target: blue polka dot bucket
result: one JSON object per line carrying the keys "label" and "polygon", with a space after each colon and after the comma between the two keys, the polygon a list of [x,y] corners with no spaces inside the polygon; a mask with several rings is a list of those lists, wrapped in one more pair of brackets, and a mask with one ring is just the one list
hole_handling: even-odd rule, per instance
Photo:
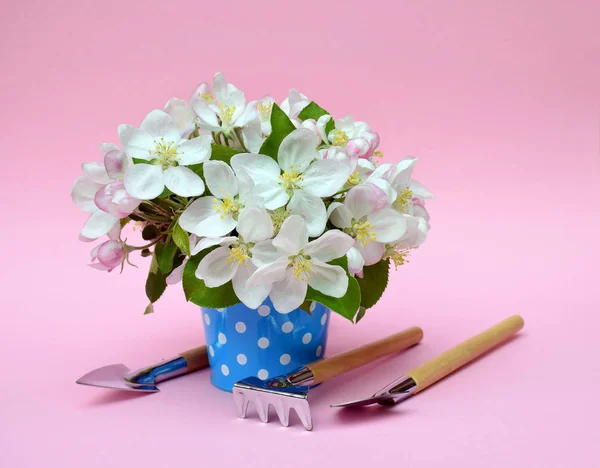
{"label": "blue polka dot bucket", "polygon": [[329,309],[320,304],[312,302],[309,315],[305,310],[297,309],[287,314],[279,314],[268,298],[258,309],[251,309],[240,303],[233,306],[221,309],[202,308],[202,312],[211,370],[211,381],[216,387],[231,392],[234,384],[238,381],[250,376],[255,376],[263,380],[287,373],[301,366],[322,358],[325,352],[330,313]]}

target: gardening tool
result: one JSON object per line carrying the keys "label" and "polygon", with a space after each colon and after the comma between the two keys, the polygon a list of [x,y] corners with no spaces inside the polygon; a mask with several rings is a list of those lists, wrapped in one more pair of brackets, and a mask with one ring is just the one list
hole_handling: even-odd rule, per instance
{"label": "gardening tool", "polygon": [[364,365],[389,354],[401,351],[418,343],[423,338],[423,331],[418,327],[413,327],[399,333],[363,346],[326,359],[320,360],[299,368],[290,373],[264,381],[255,377],[250,377],[236,383],[233,388],[233,395],[239,417],[245,418],[249,404],[252,400],[260,419],[264,422],[268,422],[270,404],[274,407],[282,425],[287,427],[289,423],[289,414],[291,407],[295,410],[306,430],[312,430],[312,419],[309,405],[307,400],[309,388],[326,380]]}
{"label": "gardening tool", "polygon": [[92,371],[77,380],[78,384],[121,390],[140,392],[158,392],[157,383],[207,367],[209,363],[206,345],[184,352],[170,359],[164,360],[152,366],[132,371],[126,366],[122,364],[115,364],[102,367]]}
{"label": "gardening tool", "polygon": [[386,406],[396,405],[428,387],[495,347],[519,331],[525,325],[521,316],[514,315],[449,350],[420,366],[408,372],[368,398],[332,405],[332,407],[351,407],[371,405],[375,403]]}

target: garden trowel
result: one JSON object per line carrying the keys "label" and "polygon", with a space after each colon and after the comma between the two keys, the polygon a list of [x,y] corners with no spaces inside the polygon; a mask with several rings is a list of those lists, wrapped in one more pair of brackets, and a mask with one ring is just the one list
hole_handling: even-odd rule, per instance
{"label": "garden trowel", "polygon": [[113,364],[96,369],[86,374],[75,382],[79,384],[121,390],[140,392],[158,392],[157,383],[207,367],[209,363],[206,345],[184,352],[170,359],[164,360],[154,365],[133,371],[123,364]]}

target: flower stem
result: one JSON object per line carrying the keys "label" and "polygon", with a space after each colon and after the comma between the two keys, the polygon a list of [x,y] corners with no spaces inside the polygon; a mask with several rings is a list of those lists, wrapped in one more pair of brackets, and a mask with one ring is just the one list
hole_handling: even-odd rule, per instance
{"label": "flower stem", "polygon": [[240,146],[244,151],[248,153],[249,151],[245,145],[243,141],[243,137],[241,133],[241,129],[239,128],[235,128],[234,131],[237,138],[238,142]]}

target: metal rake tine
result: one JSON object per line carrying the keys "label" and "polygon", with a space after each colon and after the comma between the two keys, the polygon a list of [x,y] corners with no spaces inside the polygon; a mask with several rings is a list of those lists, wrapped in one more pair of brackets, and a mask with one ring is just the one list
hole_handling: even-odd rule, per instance
{"label": "metal rake tine", "polygon": [[289,408],[287,407],[283,401],[276,401],[278,402],[273,405],[274,406],[277,414],[279,418],[280,422],[284,427],[288,427],[289,425]]}
{"label": "metal rake tine", "polygon": [[247,411],[249,403],[249,401],[246,397],[244,393],[240,391],[234,391],[233,394],[234,400],[239,418],[246,418]]}
{"label": "metal rake tine", "polygon": [[306,430],[311,431],[313,427],[312,418],[308,401],[304,400],[295,402],[292,406]]}
{"label": "metal rake tine", "polygon": [[255,396],[252,400],[259,417],[262,422],[267,423],[269,419],[268,409],[269,409],[269,402],[264,402],[260,396]]}

